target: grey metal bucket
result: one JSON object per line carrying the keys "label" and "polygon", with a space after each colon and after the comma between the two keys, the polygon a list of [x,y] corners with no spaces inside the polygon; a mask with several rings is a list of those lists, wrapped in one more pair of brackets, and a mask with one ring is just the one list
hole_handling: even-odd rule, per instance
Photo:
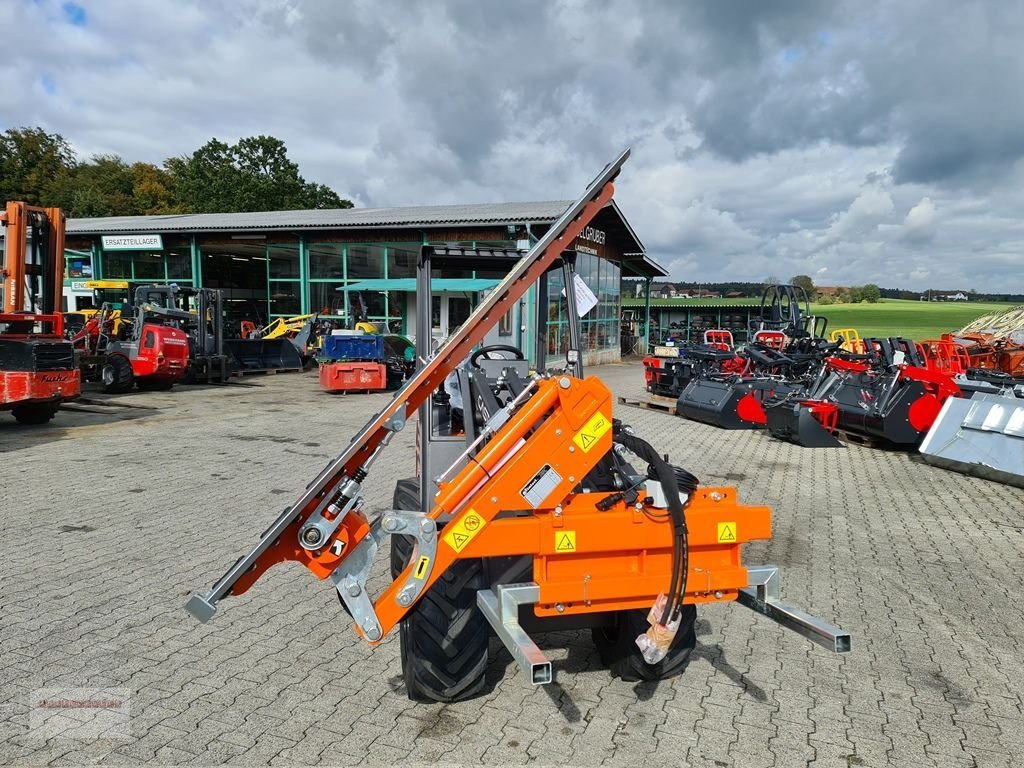
{"label": "grey metal bucket", "polygon": [[302,370],[303,364],[300,353],[292,341],[286,338],[276,339],[228,339],[224,341],[225,351],[232,361],[232,368],[241,373],[276,370]]}
{"label": "grey metal bucket", "polygon": [[1024,488],[1024,400],[1008,390],[1001,394],[976,394],[971,399],[949,398],[944,404],[937,418],[920,447],[920,452],[928,463],[945,468],[1006,484]]}

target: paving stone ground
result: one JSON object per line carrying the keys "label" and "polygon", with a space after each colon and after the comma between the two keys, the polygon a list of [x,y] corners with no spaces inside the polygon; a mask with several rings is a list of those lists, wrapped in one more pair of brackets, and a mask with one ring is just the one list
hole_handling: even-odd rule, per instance
{"label": "paving stone ground", "polygon": [[[729,433],[652,411],[620,407],[617,415],[708,484],[736,484],[744,501],[774,507],[774,539],[746,547],[746,562],[781,565],[785,598],[853,632],[854,652],[837,657],[735,604],[701,610],[696,655],[682,677],[655,685],[624,683],[607,675],[586,632],[559,632],[537,638],[554,661],[557,683],[531,689],[496,640],[488,676],[490,691],[479,700],[447,706],[414,704],[405,697],[395,635],[373,650],[356,638],[329,587],[298,566],[278,566],[243,597],[225,602],[213,621],[201,626],[182,610],[190,593],[208,588],[386,400],[387,395],[329,396],[319,391],[314,374],[246,378],[241,384],[121,396],[116,407],[87,404],[40,430],[0,417],[0,520],[0,765],[82,765],[506,764],[776,766],[1011,766],[1024,754],[1024,624],[1020,583],[1024,553],[1024,491],[926,466],[911,454],[853,446],[840,450],[805,450],[753,432]],[[87,712],[41,723],[40,697],[69,689],[95,689],[127,702],[113,716],[127,718],[99,733]],[[368,495],[379,508],[388,503],[395,479],[413,475],[413,429],[401,432],[370,479]],[[594,369],[617,394],[639,394],[641,373],[637,364]],[[383,563],[371,585],[384,585]]]}

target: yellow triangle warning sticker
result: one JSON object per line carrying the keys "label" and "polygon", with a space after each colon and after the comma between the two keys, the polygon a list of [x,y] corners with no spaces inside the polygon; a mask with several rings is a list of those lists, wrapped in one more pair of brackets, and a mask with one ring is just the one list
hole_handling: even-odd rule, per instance
{"label": "yellow triangle warning sticker", "polygon": [[612,427],[611,421],[599,411],[591,417],[573,437],[573,441],[585,452],[589,451]]}
{"label": "yellow triangle warning sticker", "polygon": [[717,539],[718,543],[731,543],[737,541],[737,528],[735,522],[722,522],[717,524]]}
{"label": "yellow triangle warning sticker", "polygon": [[460,553],[484,527],[487,521],[474,510],[470,509],[462,518],[445,527],[443,539],[453,550]]}
{"label": "yellow triangle warning sticker", "polygon": [[572,552],[576,551],[576,531],[555,531],[555,550],[559,552]]}

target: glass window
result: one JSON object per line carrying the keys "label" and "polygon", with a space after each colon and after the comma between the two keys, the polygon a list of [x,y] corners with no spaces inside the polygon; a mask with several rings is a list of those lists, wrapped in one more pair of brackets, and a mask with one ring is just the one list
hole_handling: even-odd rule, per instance
{"label": "glass window", "polygon": [[271,278],[299,278],[299,252],[298,245],[275,245],[266,246],[266,255],[269,260],[269,274]]}
{"label": "glass window", "polygon": [[344,282],[310,282],[310,310],[326,315],[335,316],[344,316],[344,293],[338,289],[343,288]]}
{"label": "glass window", "polygon": [[352,322],[366,321],[375,322],[386,322],[391,327],[397,328],[401,323],[402,314],[405,309],[405,300],[403,295],[397,292],[371,291],[349,291],[349,306]]}
{"label": "glass window", "polygon": [[344,275],[344,246],[340,244],[311,244],[309,248],[310,274],[311,279],[342,279]]}
{"label": "glass window", "polygon": [[387,246],[388,266],[388,278],[407,278],[416,276],[416,267],[420,251],[418,247],[414,248]]}
{"label": "glass window", "polygon": [[547,338],[547,354],[552,355],[560,354],[565,351],[562,346],[562,326],[559,324],[549,324]]}
{"label": "glass window", "polygon": [[90,279],[92,276],[92,266],[90,257],[83,257],[76,256],[66,259],[66,277],[70,279]]}
{"label": "glass window", "polygon": [[384,278],[384,247],[376,245],[347,245],[347,274],[349,280],[357,279],[378,278]]}
{"label": "glass window", "polygon": [[168,253],[166,257],[167,267],[167,277],[170,279],[187,279],[191,278],[191,256],[190,252],[173,251]]}
{"label": "glass window", "polygon": [[301,302],[299,292],[299,283],[286,281],[282,282],[269,282],[270,310],[271,315],[284,315],[288,316],[301,314]]}
{"label": "glass window", "polygon": [[449,333],[453,332],[464,323],[469,316],[472,310],[472,303],[470,299],[456,296],[449,297],[448,311],[449,315],[448,320]]}
{"label": "glass window", "polygon": [[121,252],[108,252],[103,255],[103,277],[111,279],[130,279],[132,276],[131,255]]}
{"label": "glass window", "polygon": [[161,280],[165,279],[165,271],[163,255],[160,253],[148,253],[138,252],[133,255],[134,267],[134,279],[139,280]]}

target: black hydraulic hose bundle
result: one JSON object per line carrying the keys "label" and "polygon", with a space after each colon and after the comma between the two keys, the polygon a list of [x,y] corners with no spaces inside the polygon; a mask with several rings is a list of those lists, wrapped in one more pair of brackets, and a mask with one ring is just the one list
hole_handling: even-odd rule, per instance
{"label": "black hydraulic hose bundle", "polygon": [[697,489],[698,479],[687,471],[672,465],[647,442],[617,425],[614,441],[646,461],[649,465],[648,476],[658,480],[666,497],[667,504],[673,527],[673,541],[672,577],[661,622],[667,626],[681,610],[685,593],[688,568],[688,539],[683,505],[679,493],[685,493],[689,497]]}

